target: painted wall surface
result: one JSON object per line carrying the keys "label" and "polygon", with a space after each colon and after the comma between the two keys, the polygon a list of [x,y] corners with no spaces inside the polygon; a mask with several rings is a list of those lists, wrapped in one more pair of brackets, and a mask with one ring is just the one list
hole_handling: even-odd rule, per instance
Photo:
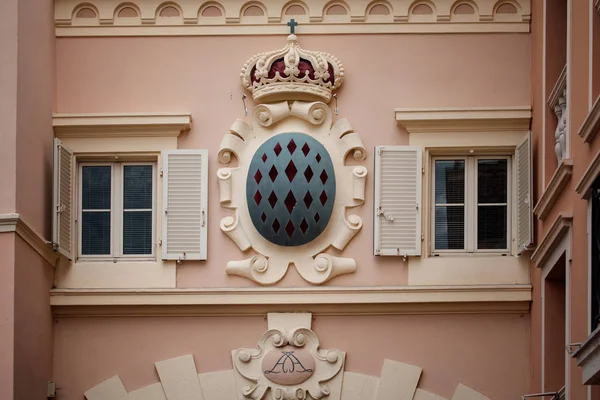
{"label": "painted wall surface", "polygon": [[[179,139],[180,148],[205,148],[209,150],[209,189],[208,262],[187,262],[177,268],[177,287],[210,287],[249,286],[254,284],[241,278],[225,276],[224,268],[228,260],[246,258],[219,229],[219,220],[229,212],[219,207],[216,171],[221,165],[215,160],[220,141],[236,118],[243,118],[243,107],[240,97],[243,92],[239,79],[239,69],[247,59],[256,53],[283,47],[285,39],[284,35],[276,37],[73,38],[58,38],[57,43],[57,111],[61,113],[134,112],[190,112],[193,117],[193,129]],[[340,117],[348,117],[355,130],[360,133],[369,153],[366,165],[370,168],[365,206],[355,210],[363,219],[364,227],[342,255],[356,259],[358,268],[355,274],[338,277],[331,284],[340,286],[403,285],[407,283],[407,267],[398,258],[372,257],[373,147],[380,144],[399,145],[408,144],[408,135],[397,126],[394,116],[394,108],[517,106],[530,105],[530,43],[528,34],[494,35],[433,35],[303,36],[299,33],[299,44],[305,48],[330,52],[340,59],[346,68],[344,84],[339,92]],[[291,268],[280,286],[307,286]]]}
{"label": "painted wall surface", "polygon": [[17,153],[17,182],[16,211],[37,231],[49,240],[50,236],[52,177],[52,115],[55,93],[55,56],[53,15],[54,5],[53,0],[19,0],[19,29],[18,74]]}
{"label": "painted wall surface", "polygon": [[[379,376],[384,358],[392,359],[423,367],[423,373],[419,387],[450,398],[458,383],[462,382],[493,399],[508,399],[517,398],[528,390],[529,323],[526,315],[443,315],[405,316],[317,316],[313,318],[313,327],[323,348],[337,348],[347,352],[345,370]],[[55,321],[55,347],[54,376],[61,388],[61,400],[81,400],[83,392],[116,374],[120,376],[127,390],[131,391],[158,381],[153,362],[185,354],[194,354],[198,373],[232,368],[230,350],[242,347],[254,347],[266,328],[264,317],[114,317],[110,318],[60,318]]]}
{"label": "painted wall surface", "polygon": [[14,310],[14,295],[15,291],[14,284],[15,278],[14,274],[15,248],[16,235],[13,233],[2,233],[0,236],[0,249],[2,249],[2,256],[0,259],[0,385],[3,391],[3,396],[8,399],[12,399],[14,391],[13,381],[15,376],[13,368],[14,362],[14,323],[15,319]]}
{"label": "painted wall surface", "polygon": [[14,400],[41,399],[46,397],[47,382],[52,380],[53,340],[53,328],[50,304],[49,293],[53,283],[53,268],[26,243],[20,238],[15,239],[15,254],[14,323],[14,369],[15,389]]}
{"label": "painted wall surface", "polygon": [[3,11],[0,16],[0,65],[0,139],[2,143],[0,147],[0,185],[0,213],[14,212],[15,208],[16,156],[17,93],[17,66],[18,0],[7,0],[3,2]]}

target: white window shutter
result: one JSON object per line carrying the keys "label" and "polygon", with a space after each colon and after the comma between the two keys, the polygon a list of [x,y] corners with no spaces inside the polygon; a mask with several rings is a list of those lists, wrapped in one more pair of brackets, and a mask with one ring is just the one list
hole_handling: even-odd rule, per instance
{"label": "white window shutter", "polygon": [[73,239],[73,205],[74,159],[72,151],[59,140],[55,138],[54,143],[53,172],[53,201],[52,238],[53,248],[71,260],[73,259],[72,255]]}
{"label": "white window shutter", "polygon": [[422,151],[421,147],[401,146],[377,146],[375,161],[375,184],[374,251],[375,255],[420,256],[421,252],[421,217],[422,185]]}
{"label": "white window shutter", "polygon": [[532,233],[533,223],[531,189],[532,177],[532,167],[531,131],[529,132],[525,140],[516,148],[517,186],[517,191],[516,195],[517,201],[517,235],[518,255],[528,249],[533,242],[533,235]]}
{"label": "white window shutter", "polygon": [[168,150],[162,152],[163,178],[163,202],[162,243],[162,259],[167,260],[206,260],[207,254],[207,229],[206,225],[207,201],[207,172],[208,150]]}

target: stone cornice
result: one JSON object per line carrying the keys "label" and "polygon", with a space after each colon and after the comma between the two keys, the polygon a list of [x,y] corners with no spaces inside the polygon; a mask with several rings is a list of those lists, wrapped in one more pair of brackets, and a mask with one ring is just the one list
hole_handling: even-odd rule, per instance
{"label": "stone cornice", "polygon": [[191,114],[141,113],[139,114],[53,114],[53,121],[54,132],[56,137],[63,138],[120,137],[178,137],[181,132],[191,129]]}
{"label": "stone cornice", "polygon": [[419,109],[395,109],[396,122],[409,133],[433,133],[470,132],[525,131],[530,130],[531,110],[529,106],[514,107],[476,108],[441,108]]}
{"label": "stone cornice", "polygon": [[512,0],[503,2],[495,0],[473,0],[458,8],[453,1],[441,0],[431,0],[417,4],[412,0],[397,0],[393,2],[364,0],[331,3],[327,0],[293,1],[266,0],[249,2],[245,0],[224,0],[207,2],[203,0],[169,1],[157,0],[135,0],[125,3],[118,0],[55,0],[55,24],[56,36],[147,36],[210,35],[284,35],[290,31],[286,24],[291,17],[300,23],[297,34],[370,34],[393,33],[437,33],[530,32],[531,0]]}
{"label": "stone cornice", "polygon": [[539,219],[543,220],[547,215],[556,201],[560,196],[564,188],[571,178],[573,166],[573,159],[563,159],[557,168],[541,197],[534,209],[534,212]]}
{"label": "stone cornice", "polygon": [[579,131],[579,136],[583,138],[586,143],[591,143],[594,138],[600,129],[600,96],[594,104],[583,123]]}
{"label": "stone cornice", "polygon": [[588,199],[590,195],[590,190],[595,180],[600,174],[600,151],[596,153],[596,154],[586,170],[583,174],[575,189],[578,194],[584,199]]}
{"label": "stone cornice", "polygon": [[558,103],[559,99],[562,95],[563,92],[566,87],[567,81],[567,69],[566,64],[555,84],[548,99],[547,103],[549,107],[553,110]]}
{"label": "stone cornice", "polygon": [[572,214],[559,214],[547,232],[545,236],[541,241],[532,255],[531,259],[535,267],[542,267],[544,262],[547,260],[555,246],[567,233],[571,226],[572,220]]}
{"label": "stone cornice", "polygon": [[573,353],[572,357],[577,360],[577,365],[583,368],[583,380],[585,385],[596,384],[600,381],[600,327],[593,331],[580,346],[578,350]]}
{"label": "stone cornice", "polygon": [[14,232],[28,244],[54,268],[59,257],[58,253],[54,252],[51,248],[49,242],[45,239],[25,222],[18,213],[11,213],[9,214],[0,214],[0,233],[5,232]]}
{"label": "stone cornice", "polygon": [[494,313],[528,313],[531,296],[531,285],[507,285],[437,286],[365,287],[279,288],[240,288],[184,289],[107,290],[99,289],[52,289],[50,301],[56,315],[82,316],[87,315],[257,315],[272,311],[307,311],[323,315],[355,315],[428,313],[432,314],[489,312]]}

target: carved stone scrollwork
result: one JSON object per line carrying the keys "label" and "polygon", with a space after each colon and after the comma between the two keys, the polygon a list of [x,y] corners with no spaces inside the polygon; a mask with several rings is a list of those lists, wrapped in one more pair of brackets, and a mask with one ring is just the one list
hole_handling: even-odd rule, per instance
{"label": "carved stone scrollwork", "polygon": [[554,108],[554,111],[557,117],[557,127],[555,131],[555,153],[559,163],[567,156],[566,147],[566,142],[568,134],[568,114],[566,93],[566,87],[561,94]]}
{"label": "carved stone scrollwork", "polygon": [[[298,326],[272,327],[270,319],[270,328],[259,341],[257,349],[239,349],[232,352],[235,382],[239,400],[269,398],[283,400],[321,399],[326,397],[330,400],[339,400],[341,396],[341,388],[345,358],[345,353],[341,351],[320,349],[317,335],[307,326]],[[280,321],[290,314],[278,314],[279,318],[274,321]],[[294,317],[290,316],[291,324]]]}
{"label": "carved stone scrollwork", "polygon": [[331,246],[342,251],[363,226],[359,215],[346,214],[347,209],[364,204],[367,172],[366,166],[345,166],[348,154],[360,162],[366,158],[366,151],[360,137],[344,118],[333,124],[333,112],[324,102],[297,101],[257,105],[253,111],[251,125],[237,121],[223,140],[219,153],[219,162],[230,163],[232,154],[236,156],[239,165],[234,168],[222,168],[218,170],[221,206],[235,210],[235,215],[221,220],[221,229],[243,251],[251,249],[257,254],[244,260],[228,262],[226,274],[245,277],[263,285],[274,284],[283,278],[291,263],[304,279],[313,284],[320,284],[338,275],[356,271],[354,259],[335,257],[322,252]]}

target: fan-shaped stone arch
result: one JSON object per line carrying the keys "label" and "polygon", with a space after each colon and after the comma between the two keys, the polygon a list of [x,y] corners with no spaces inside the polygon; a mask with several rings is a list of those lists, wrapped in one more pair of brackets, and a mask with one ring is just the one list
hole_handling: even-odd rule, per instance
{"label": "fan-shaped stone arch", "polygon": [[330,22],[350,22],[350,8],[345,2],[341,1],[331,1],[324,6],[323,11],[323,21]]}
{"label": "fan-shaped stone arch", "polygon": [[[206,400],[229,400],[240,398],[241,394],[237,394],[233,370],[217,371],[197,374],[194,358],[191,354],[154,363],[161,381],[136,390],[127,392],[119,376],[114,376],[85,392],[86,400],[185,400],[191,398]],[[391,360],[384,360],[380,377],[350,372],[345,372],[341,392],[341,400],[394,400],[399,398],[417,400],[447,400],[445,398],[417,387],[422,371],[419,367]],[[464,385],[459,384],[451,400],[490,400],[489,398]]]}
{"label": "fan-shaped stone arch", "polygon": [[141,12],[138,6],[133,3],[128,2],[119,4],[115,9],[114,14],[114,25],[137,25],[141,24]]}
{"label": "fan-shaped stone arch", "polygon": [[466,22],[473,22],[479,20],[479,13],[477,5],[473,1],[467,0],[457,0],[453,5],[451,9],[451,21]]}

